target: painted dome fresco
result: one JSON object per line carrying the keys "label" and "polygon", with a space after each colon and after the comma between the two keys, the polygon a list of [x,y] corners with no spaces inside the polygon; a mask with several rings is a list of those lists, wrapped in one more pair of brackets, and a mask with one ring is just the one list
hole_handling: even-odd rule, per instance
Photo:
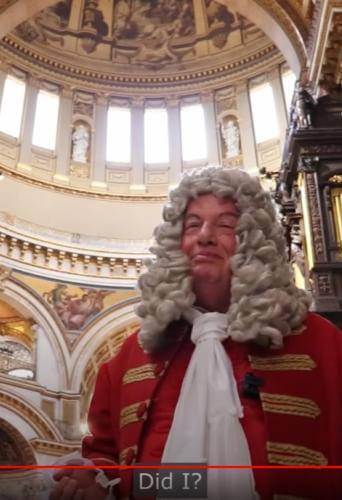
{"label": "painted dome fresco", "polygon": [[211,78],[216,81],[249,65],[254,66],[256,62],[279,54],[277,49],[263,32],[241,14],[214,0],[86,0],[82,2],[75,0],[62,0],[43,10],[33,17],[19,24],[2,42],[2,49],[25,61],[65,78],[79,78],[109,86],[115,85],[127,91],[131,85],[138,86],[154,83],[157,88],[173,84],[180,85]]}

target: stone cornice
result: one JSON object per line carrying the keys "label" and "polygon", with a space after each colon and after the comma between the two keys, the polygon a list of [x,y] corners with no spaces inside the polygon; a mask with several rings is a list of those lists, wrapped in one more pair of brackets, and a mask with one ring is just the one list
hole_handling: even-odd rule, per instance
{"label": "stone cornice", "polygon": [[35,438],[30,441],[30,443],[36,452],[54,456],[62,456],[70,453],[75,451],[79,451],[81,447],[80,441],[72,442],[71,443],[62,441],[64,442],[51,441],[42,439]]}
{"label": "stone cornice", "polygon": [[35,275],[60,280],[65,280],[82,284],[105,286],[133,286],[140,274],[144,258],[148,256],[148,252],[144,254],[118,253],[111,251],[87,251],[78,247],[61,245],[60,242],[51,244],[37,238],[33,239],[24,235],[15,234],[9,229],[0,227],[0,262],[7,267]]}
{"label": "stone cornice", "polygon": [[20,181],[33,185],[58,192],[84,197],[95,198],[94,199],[136,202],[146,201],[147,202],[160,202],[166,200],[166,195],[158,195],[142,194],[136,195],[132,194],[118,194],[107,192],[97,190],[93,188],[86,189],[73,186],[60,185],[55,182],[53,183],[43,179],[33,178],[28,174],[12,169],[0,164],[0,170],[8,176]]}
{"label": "stone cornice", "polygon": [[13,377],[0,372],[0,384],[4,384],[8,387],[11,386],[35,392],[41,394],[42,396],[59,400],[60,399],[74,401],[79,398],[79,394],[62,391],[54,391],[45,387],[39,385],[36,381],[32,380],[27,380]]}
{"label": "stone cornice", "polygon": [[0,44],[0,53],[2,59],[8,58],[9,63],[17,64],[23,69],[32,74],[38,73],[41,78],[46,78],[63,85],[75,86],[90,91],[121,94],[125,96],[132,95],[138,92],[147,96],[156,95],[163,95],[167,92],[172,91],[181,94],[196,92],[205,88],[216,88],[220,85],[220,81],[224,78],[225,82],[232,83],[237,77],[241,78],[241,72],[246,73],[246,77],[254,76],[260,63],[272,64],[276,61],[283,62],[283,57],[277,48],[270,42],[260,47],[253,47],[245,56],[238,53],[229,61],[219,65],[208,68],[207,66],[200,69],[176,74],[151,76],[143,75],[134,76],[114,73],[109,71],[107,73],[70,64],[33,51],[32,47],[26,46],[13,37],[5,37]]}

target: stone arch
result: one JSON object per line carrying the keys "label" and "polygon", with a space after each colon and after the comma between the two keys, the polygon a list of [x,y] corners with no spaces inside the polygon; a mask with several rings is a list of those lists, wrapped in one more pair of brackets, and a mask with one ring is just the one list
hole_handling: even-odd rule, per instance
{"label": "stone arch", "polygon": [[306,62],[306,51],[304,41],[299,28],[276,0],[216,0],[220,3],[240,13],[258,26],[270,38],[283,54],[292,70],[298,77]]}
{"label": "stone arch", "polygon": [[25,422],[32,430],[32,434],[31,437],[38,437],[42,439],[56,441],[62,441],[62,437],[60,431],[55,426],[50,419],[38,410],[36,406],[35,406],[18,395],[2,390],[0,392],[0,407],[15,415]]}
{"label": "stone arch", "polygon": [[75,346],[70,363],[73,368],[71,378],[70,389],[76,392],[80,392],[81,384],[83,379],[86,366],[89,361],[102,344],[105,344],[109,337],[119,330],[123,329],[128,325],[134,323],[138,324],[138,319],[133,309],[140,300],[138,296],[114,305],[108,309],[94,321],[89,324],[82,336]]}
{"label": "stone arch", "polygon": [[1,299],[13,306],[26,317],[31,317],[43,330],[47,340],[51,347],[50,351],[55,358],[56,362],[55,364],[58,371],[57,376],[58,382],[56,382],[58,390],[67,386],[68,377],[67,366],[66,362],[69,356],[66,344],[64,340],[58,324],[51,314],[46,305],[40,297],[26,286],[12,279],[6,281],[6,285],[0,294]]}
{"label": "stone arch", "polygon": [[[0,437],[2,454],[0,456],[0,465],[33,465],[37,463],[34,452],[28,441],[23,436],[11,423],[0,417]],[[5,442],[9,445],[5,447]],[[6,452],[8,456],[6,460]]]}

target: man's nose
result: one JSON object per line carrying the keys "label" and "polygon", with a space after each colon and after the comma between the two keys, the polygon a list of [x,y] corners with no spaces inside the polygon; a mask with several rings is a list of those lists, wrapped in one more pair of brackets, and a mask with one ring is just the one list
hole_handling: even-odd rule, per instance
{"label": "man's nose", "polygon": [[216,244],[216,238],[215,229],[212,225],[208,223],[204,223],[202,226],[200,231],[198,235],[198,242],[205,245],[208,244]]}

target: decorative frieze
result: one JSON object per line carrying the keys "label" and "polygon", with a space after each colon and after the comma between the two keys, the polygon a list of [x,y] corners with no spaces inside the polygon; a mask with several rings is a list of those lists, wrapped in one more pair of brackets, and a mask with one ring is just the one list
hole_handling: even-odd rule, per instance
{"label": "decorative frieze", "polygon": [[[88,253],[72,247],[65,249],[60,248],[47,244],[43,241],[35,242],[24,237],[15,237],[2,228],[0,228],[0,242],[2,243],[0,253],[0,257],[4,257],[9,264],[15,268],[20,264],[30,267],[32,272],[39,274],[40,270],[67,273],[68,275],[81,276],[111,278],[126,278],[136,280],[141,271],[143,258],[147,257],[149,253],[137,256],[133,256],[129,255],[125,258],[122,254],[114,257],[111,253],[102,251],[97,252],[94,250]],[[0,265],[0,291],[5,281],[10,275],[10,271],[6,268]]]}

